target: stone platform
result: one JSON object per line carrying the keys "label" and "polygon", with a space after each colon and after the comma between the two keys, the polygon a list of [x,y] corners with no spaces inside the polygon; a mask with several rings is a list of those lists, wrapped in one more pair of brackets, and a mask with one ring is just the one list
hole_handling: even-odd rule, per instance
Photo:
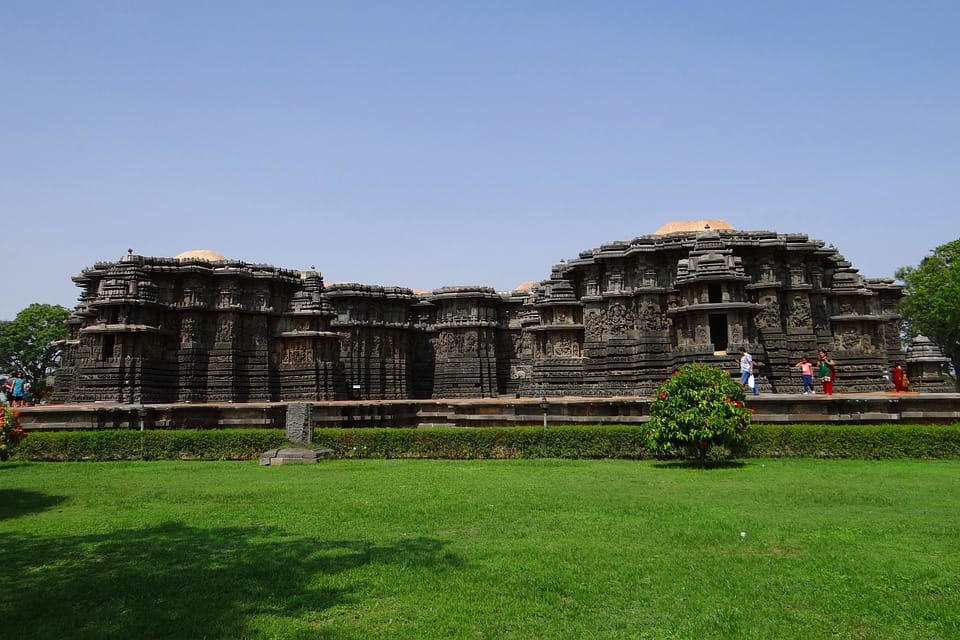
{"label": "stone platform", "polygon": [[[21,410],[21,422],[27,431],[119,429],[149,429],[286,428],[288,403],[131,404],[100,403],[27,407]],[[495,399],[328,401],[310,403],[310,421],[314,429],[333,427],[459,427],[544,425],[540,398],[511,398]],[[755,410],[754,421],[761,423],[943,423],[960,422],[960,393],[875,393],[822,395],[770,394],[748,397],[747,404]],[[565,397],[548,399],[546,409],[548,425],[577,424],[642,424],[648,420],[652,398],[624,396],[600,398]]]}
{"label": "stone platform", "polygon": [[328,459],[333,457],[333,451],[329,449],[282,448],[269,450],[259,456],[259,464],[262,466],[271,466],[295,464],[314,464],[323,459]]}

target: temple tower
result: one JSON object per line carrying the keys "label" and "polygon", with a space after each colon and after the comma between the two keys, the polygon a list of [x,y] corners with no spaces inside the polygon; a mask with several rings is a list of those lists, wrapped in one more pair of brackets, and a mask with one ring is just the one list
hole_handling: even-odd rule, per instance
{"label": "temple tower", "polygon": [[445,287],[433,291],[427,299],[435,306],[434,343],[435,362],[434,387],[434,397],[443,398],[469,397],[474,398],[499,396],[496,353],[498,321],[498,307],[502,297],[494,290],[486,287]]}

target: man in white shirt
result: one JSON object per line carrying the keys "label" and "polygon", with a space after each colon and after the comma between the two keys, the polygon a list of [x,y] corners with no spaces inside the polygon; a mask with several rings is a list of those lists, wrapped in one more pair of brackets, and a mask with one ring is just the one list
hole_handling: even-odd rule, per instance
{"label": "man in white shirt", "polygon": [[[740,365],[741,377],[740,381],[745,391],[751,390],[754,395],[759,395],[759,386],[756,381],[753,371],[754,367],[754,360],[751,354],[746,351],[744,347],[740,347],[739,351],[740,355],[739,364]],[[751,378],[753,383],[751,387]]]}

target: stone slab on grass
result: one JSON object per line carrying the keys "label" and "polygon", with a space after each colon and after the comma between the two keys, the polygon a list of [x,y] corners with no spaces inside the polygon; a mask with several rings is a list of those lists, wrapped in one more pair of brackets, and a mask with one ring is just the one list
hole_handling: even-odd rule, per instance
{"label": "stone slab on grass", "polygon": [[322,459],[328,459],[333,457],[333,451],[329,449],[283,448],[285,449],[275,449],[269,450],[260,455],[259,462],[261,466],[267,466],[289,464],[313,464]]}

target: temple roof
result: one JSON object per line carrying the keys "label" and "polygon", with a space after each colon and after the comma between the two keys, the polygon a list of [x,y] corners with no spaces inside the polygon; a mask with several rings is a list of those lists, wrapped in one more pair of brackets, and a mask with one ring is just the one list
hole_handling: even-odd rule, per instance
{"label": "temple roof", "polygon": [[660,227],[653,235],[663,235],[675,233],[685,233],[701,231],[709,227],[712,230],[734,230],[735,228],[725,221],[721,219],[697,219],[691,220],[672,221]]}
{"label": "temple roof", "polygon": [[214,251],[206,249],[185,251],[173,257],[178,260],[199,259],[212,262],[227,261],[226,257]]}
{"label": "temple roof", "polygon": [[514,290],[523,292],[527,291],[531,291],[540,281],[526,281],[516,286]]}

